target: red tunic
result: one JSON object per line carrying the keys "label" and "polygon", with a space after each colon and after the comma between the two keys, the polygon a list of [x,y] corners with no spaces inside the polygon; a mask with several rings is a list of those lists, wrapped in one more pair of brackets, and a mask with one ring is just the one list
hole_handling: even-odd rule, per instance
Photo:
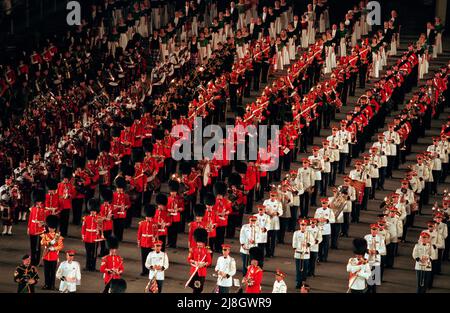
{"label": "red tunic", "polygon": [[112,230],[113,224],[112,220],[113,212],[113,207],[110,203],[106,202],[105,202],[101,205],[100,210],[100,216],[105,218],[103,221],[103,231],[108,231]]}
{"label": "red tunic", "polygon": [[[120,279],[123,272],[124,271],[123,260],[120,256],[116,255],[107,255],[102,258],[102,260],[100,268],[100,272],[102,272],[103,273],[104,283],[107,284],[109,283],[111,279]],[[111,270],[115,270],[118,272],[116,273],[112,273],[108,272]]]}
{"label": "red tunic", "polygon": [[152,248],[156,239],[157,229],[158,225],[154,223],[152,218],[149,218],[151,219],[140,221],[139,224],[137,234],[137,242],[140,248]]}
{"label": "red tunic", "polygon": [[130,199],[128,195],[123,192],[117,192],[117,191],[113,193],[113,199],[112,203],[114,210],[114,219],[122,219],[126,218],[127,212],[131,205]]}
{"label": "red tunic", "polygon": [[43,207],[41,206],[35,206],[31,207],[29,216],[27,229],[30,236],[36,236],[41,234],[45,231],[45,227],[43,225],[46,219],[50,212]]}
{"label": "red tunic", "polygon": [[[60,251],[64,248],[63,241],[63,237],[58,234],[58,238],[56,238],[56,233],[45,233],[41,235],[41,245],[45,248],[44,252],[43,259],[47,261],[56,261],[58,260],[59,252]],[[54,240],[56,240],[54,244],[50,243]]]}
{"label": "red tunic", "polygon": [[81,232],[83,242],[88,243],[92,243],[96,242],[99,238],[98,217],[96,214],[92,215],[92,214],[84,217],[83,220]]}
{"label": "red tunic", "polygon": [[[210,252],[209,251],[206,247],[196,247],[192,249],[192,250],[189,254],[187,259],[190,264],[192,260],[193,261],[198,262],[202,262],[206,263],[206,267],[199,268],[197,273],[199,277],[206,277],[207,275],[207,267],[209,267],[210,266],[212,261]],[[190,271],[190,275],[192,275],[196,269],[196,267],[192,265],[191,264]]]}
{"label": "red tunic", "polygon": [[261,293],[261,284],[263,276],[263,271],[259,266],[255,266],[251,265],[248,267],[247,274],[244,276],[248,279],[248,284],[246,288],[245,293]]}
{"label": "red tunic", "polygon": [[58,182],[57,192],[59,197],[59,201],[60,205],[59,206],[61,210],[70,209],[72,208],[72,200],[74,197],[76,193],[76,191],[73,185],[69,182],[60,182],[59,184]]}

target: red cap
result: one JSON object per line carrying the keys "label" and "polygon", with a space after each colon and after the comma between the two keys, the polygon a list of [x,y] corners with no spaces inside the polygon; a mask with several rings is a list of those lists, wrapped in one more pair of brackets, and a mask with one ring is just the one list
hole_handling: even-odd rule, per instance
{"label": "red cap", "polygon": [[320,202],[321,200],[321,203],[328,203],[329,201],[329,199],[327,198],[321,198]]}
{"label": "red cap", "polygon": [[281,277],[284,278],[286,277],[286,274],[280,270],[278,268],[276,271],[276,275]]}
{"label": "red cap", "polygon": [[247,218],[250,220],[257,220],[257,216],[255,215],[251,215]]}
{"label": "red cap", "polygon": [[379,228],[378,224],[374,224],[376,223],[370,225],[371,230],[372,229],[379,229]]}
{"label": "red cap", "polygon": [[312,149],[313,151],[317,151],[320,150],[320,147],[316,146],[313,146]]}
{"label": "red cap", "polygon": [[430,234],[428,232],[422,231],[420,235],[420,237],[425,238],[429,238],[430,236]]}
{"label": "red cap", "polygon": [[229,244],[222,244],[222,249],[226,249],[230,250],[231,249],[231,245]]}
{"label": "red cap", "polygon": [[76,251],[74,250],[67,250],[66,253],[67,254],[71,256],[75,255],[76,253]]}
{"label": "red cap", "polygon": [[162,246],[163,244],[164,243],[160,240],[158,240],[154,242],[154,246]]}
{"label": "red cap", "polygon": [[298,218],[298,223],[302,225],[302,224],[307,225],[309,224],[309,220],[308,219],[300,218],[299,220]]}

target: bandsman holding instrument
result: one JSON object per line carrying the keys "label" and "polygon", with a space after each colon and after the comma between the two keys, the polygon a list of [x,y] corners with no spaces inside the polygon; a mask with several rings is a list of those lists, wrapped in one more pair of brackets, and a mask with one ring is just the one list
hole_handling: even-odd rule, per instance
{"label": "bandsman holding instrument", "polygon": [[146,266],[146,259],[154,245],[154,243],[157,239],[158,231],[158,225],[154,222],[153,218],[156,210],[155,206],[151,204],[147,204],[145,208],[145,219],[139,222],[138,226],[137,237],[137,244],[141,251],[141,257],[142,271],[140,275],[144,276],[148,275],[148,270]]}
{"label": "bandsman holding instrument", "polygon": [[367,252],[365,256],[371,269],[372,274],[372,278],[368,284],[368,293],[376,293],[376,285],[379,285],[381,282],[380,277],[376,276],[381,273],[381,255],[386,253],[386,245],[384,239],[378,232],[379,228],[378,224],[370,224],[371,233],[364,237],[367,243]]}
{"label": "bandsman holding instrument", "polygon": [[341,140],[338,133],[339,129],[336,127],[332,127],[332,134],[326,138],[329,143],[330,148],[332,152],[333,157],[330,166],[331,164],[331,169],[329,182],[329,186],[335,186],[337,174],[338,172],[338,166],[340,162],[340,152],[342,148],[341,145]]}
{"label": "bandsman holding instrument", "polygon": [[309,251],[310,249],[310,258],[309,263],[308,276],[310,276],[314,277],[315,275],[315,268],[318,258],[319,250],[319,246],[323,239],[322,235],[322,231],[318,225],[318,220],[314,218],[310,218],[309,221],[309,226],[307,226],[307,230],[310,234],[310,236],[314,239],[314,243],[310,246]]}
{"label": "bandsman holding instrument", "polygon": [[60,210],[60,206],[59,197],[57,193],[57,190],[58,186],[57,181],[49,177],[46,181],[47,188],[48,190],[46,195],[45,196],[45,209],[48,210],[48,214],[57,215],[59,215]]}
{"label": "bandsman holding instrument", "polygon": [[184,201],[183,197],[179,193],[180,183],[175,180],[170,180],[169,185],[170,193],[168,198],[167,209],[170,219],[171,224],[168,228],[168,247],[175,248],[177,247],[177,241],[178,233],[180,230],[181,214],[184,210]]}
{"label": "bandsman holding instrument", "polygon": [[320,195],[325,197],[327,193],[327,189],[330,181],[331,169],[331,164],[336,161],[334,159],[335,154],[331,148],[330,149],[330,144],[328,140],[323,140],[322,143],[323,147],[319,150],[319,155],[323,158],[324,166],[322,170],[322,178],[321,182]]}
{"label": "bandsman holding instrument", "polygon": [[113,230],[113,223],[112,219],[114,212],[114,208],[112,204],[113,197],[113,193],[110,188],[104,187],[100,191],[101,198],[103,202],[100,207],[100,218],[102,221],[102,231],[104,240],[101,241],[101,247],[100,256],[103,257],[109,253],[106,247],[106,242],[112,234]]}
{"label": "bandsman holding instrument", "polygon": [[159,193],[156,197],[155,201],[157,205],[156,211],[153,220],[157,224],[158,228],[157,238],[162,241],[162,251],[165,251],[167,234],[167,230],[171,223],[171,219],[167,210],[168,198],[165,194]]}
{"label": "bandsman holding instrument", "polygon": [[117,254],[119,245],[119,240],[112,235],[107,242],[107,247],[109,250],[109,254],[103,257],[101,264],[100,271],[103,275],[105,286],[103,293],[108,293],[111,284],[111,280],[116,279],[120,279],[122,274],[124,271],[124,262],[122,258]]}
{"label": "bandsman holding instrument", "polygon": [[391,145],[385,142],[385,137],[383,134],[379,134],[378,137],[378,142],[376,142],[372,145],[372,149],[376,148],[376,150],[371,150],[372,154],[375,153],[379,156],[380,160],[379,173],[379,180],[377,185],[378,189],[384,190],[384,185],[388,163],[388,156],[391,152]]}
{"label": "bandsman holding instrument", "polygon": [[350,216],[352,212],[353,207],[355,203],[356,197],[356,192],[355,188],[351,185],[351,178],[345,175],[344,180],[344,184],[338,187],[338,191],[342,194],[347,197],[347,199],[346,204],[342,212],[343,212],[343,222],[341,228],[341,235],[345,237],[349,237]]}
{"label": "bandsman holding instrument", "polygon": [[73,250],[67,250],[66,253],[66,261],[61,262],[56,273],[56,278],[60,280],[59,292],[64,293],[72,293],[76,292],[77,285],[80,285],[81,277],[80,264],[76,261],[74,261],[75,251]]}
{"label": "bandsman holding instrument", "polygon": [[[267,250],[268,249],[267,244],[267,235],[271,225],[270,216],[264,212],[267,210],[265,205],[256,205],[258,212],[255,216],[257,217],[256,225],[259,231],[258,230],[257,242],[257,246],[263,251]],[[264,262],[264,258],[262,258],[260,262],[260,266],[263,267]]]}
{"label": "bandsman holding instrument", "polygon": [[72,169],[68,167],[63,167],[61,171],[62,181],[58,184],[57,191],[59,198],[59,205],[60,213],[59,211],[60,226],[61,236],[66,237],[68,233],[68,229],[70,213],[72,210],[72,199],[76,196],[76,191],[74,186],[71,182],[72,174]]}
{"label": "bandsman holding instrument", "polygon": [[264,254],[262,250],[257,247],[252,247],[249,251],[250,264],[247,268],[246,273],[242,281],[242,287],[245,288],[245,293],[261,293],[261,286],[263,275],[263,271],[261,267],[259,267],[259,262],[262,258]]}
{"label": "bandsman holding instrument", "polygon": [[190,250],[187,260],[190,265],[190,277],[185,286],[186,287],[188,286],[193,289],[193,293],[200,293],[203,291],[206,275],[207,277],[207,269],[212,263],[211,253],[210,249],[206,246],[208,238],[208,234],[205,228],[199,228],[194,231],[194,239],[197,245]]}
{"label": "bandsman holding instrument", "polygon": [[205,214],[206,208],[207,207],[203,204],[196,204],[194,208],[194,214],[195,218],[194,221],[190,222],[188,226],[188,248],[191,249],[196,247],[196,241],[195,243],[194,233],[196,229],[205,227],[205,224],[203,220]]}
{"label": "bandsman holding instrument", "polygon": [[310,269],[310,265],[309,264],[311,255],[310,250],[312,245],[316,244],[316,240],[314,234],[307,229],[308,225],[308,220],[304,219],[299,219],[300,229],[294,232],[292,242],[292,246],[294,250],[294,256],[296,267],[296,288],[299,289],[303,283],[307,280],[308,273]]}
{"label": "bandsman holding instrument", "polygon": [[343,194],[339,192],[338,188],[332,187],[333,196],[328,198],[328,202],[330,203],[330,207],[334,210],[335,219],[335,223],[331,223],[331,228],[330,249],[338,249],[338,241],[341,231],[342,225],[344,221],[344,217],[343,212],[347,204],[347,195]]}
{"label": "bandsman holding instrument", "polygon": [[310,161],[306,158],[302,158],[302,166],[298,170],[296,180],[296,186],[298,190],[300,190],[300,217],[307,218],[309,209],[310,201],[310,196],[314,190],[315,183],[315,179],[314,170],[310,166]]}
{"label": "bandsman holding instrument", "polygon": [[252,248],[257,246],[257,241],[259,236],[260,236],[259,232],[259,228],[256,224],[258,217],[255,215],[249,215],[249,223],[242,226],[240,233],[240,242],[241,246],[240,251],[242,259],[243,265],[242,270],[244,277],[246,274],[248,265],[250,261],[249,256],[249,250]]}
{"label": "bandsman holding instrument", "polygon": [[123,237],[123,233],[129,208],[131,207],[131,203],[129,195],[125,191],[127,184],[126,179],[120,176],[115,179],[116,190],[113,194],[112,204],[113,208],[113,220],[114,228],[113,226],[114,236],[118,239],[116,240],[122,241]]}
{"label": "bandsman holding instrument", "polygon": [[49,215],[46,220],[47,231],[41,235],[41,244],[44,250],[42,258],[44,264],[45,284],[43,288],[45,290],[55,290],[56,267],[59,259],[59,253],[64,247],[63,243],[63,239],[62,235],[58,232],[56,232],[58,225],[58,217],[53,215]]}
{"label": "bandsman holding instrument", "polygon": [[278,192],[275,190],[270,190],[270,198],[264,201],[263,205],[266,207],[266,212],[270,217],[270,228],[268,231],[268,239],[266,252],[266,257],[274,257],[275,245],[276,247],[277,234],[280,229],[280,223],[279,216],[283,215],[283,210],[282,205],[278,197]]}
{"label": "bandsman holding instrument", "polygon": [[318,226],[320,227],[322,234],[322,241],[319,245],[319,253],[318,257],[320,262],[327,262],[329,247],[330,243],[331,229],[331,224],[335,223],[335,219],[334,212],[329,207],[329,203],[328,198],[322,198],[321,200],[322,206],[316,209],[314,217],[318,222]]}
{"label": "bandsman holding instrument", "polygon": [[82,221],[81,234],[82,240],[84,243],[86,251],[86,264],[85,269],[86,271],[95,272],[96,268],[97,250],[98,242],[102,240],[102,230],[103,222],[98,214],[100,211],[100,205],[98,199],[90,199],[87,204],[87,208],[89,215],[84,216]]}
{"label": "bandsman holding instrument", "polygon": [[314,175],[314,191],[312,192],[310,201],[312,206],[316,206],[317,204],[317,194],[320,189],[321,191],[322,172],[325,168],[325,163],[323,155],[319,154],[320,147],[316,146],[313,146],[312,149],[313,154],[307,158],[310,160],[311,168],[313,169]]}
{"label": "bandsman holding instrument", "polygon": [[167,253],[162,251],[162,241],[156,240],[154,243],[153,249],[154,251],[150,252],[146,258],[145,265],[149,273],[149,280],[148,288],[150,292],[157,293],[155,292],[161,293],[162,291],[164,279],[164,273],[169,267],[169,261]]}
{"label": "bandsman holding instrument", "polygon": [[431,243],[430,234],[424,231],[420,235],[419,241],[414,247],[412,255],[413,259],[416,261],[415,265],[417,284],[416,283],[417,289],[416,293],[425,293],[429,285],[430,278],[432,273],[432,260],[435,260],[437,255],[437,248]]}
{"label": "bandsman holding instrument", "polygon": [[45,198],[45,194],[43,190],[35,190],[32,195],[35,204],[30,209],[29,219],[28,220],[27,233],[30,239],[31,264],[36,266],[40,263],[41,254],[40,235],[44,233],[45,229],[45,224],[46,218],[49,214],[49,211],[45,209],[44,202]]}
{"label": "bandsman holding instrument", "polygon": [[217,277],[217,281],[218,293],[229,293],[230,288],[233,284],[233,277],[236,273],[236,262],[234,258],[230,256],[231,246],[228,244],[222,244],[222,256],[219,257],[216,264],[215,270]]}
{"label": "bandsman holding instrument", "polygon": [[386,241],[386,268],[392,268],[394,265],[394,261],[398,246],[398,242],[403,235],[403,222],[399,217],[397,209],[395,207],[391,207],[388,214],[386,218],[386,227],[389,234],[389,245]]}
{"label": "bandsman holding instrument", "polygon": [[348,292],[355,293],[364,293],[367,288],[367,282],[371,275],[370,265],[369,265],[367,260],[364,258],[367,248],[367,243],[365,239],[359,238],[355,238],[353,241],[354,252],[355,256],[349,259],[347,266],[347,272],[349,273]]}
{"label": "bandsman holding instrument", "polygon": [[14,276],[14,280],[18,285],[17,293],[34,293],[35,291],[34,286],[38,283],[39,279],[38,271],[36,267],[31,262],[31,257],[28,255],[24,255],[22,258],[22,263],[15,269]]}

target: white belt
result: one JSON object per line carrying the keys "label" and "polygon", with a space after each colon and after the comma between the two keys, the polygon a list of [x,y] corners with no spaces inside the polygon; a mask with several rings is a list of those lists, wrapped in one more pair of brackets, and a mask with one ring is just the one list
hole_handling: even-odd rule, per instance
{"label": "white belt", "polygon": [[153,235],[147,234],[142,234],[142,237],[153,237]]}
{"label": "white belt", "polygon": [[97,229],[86,229],[87,232],[97,232]]}

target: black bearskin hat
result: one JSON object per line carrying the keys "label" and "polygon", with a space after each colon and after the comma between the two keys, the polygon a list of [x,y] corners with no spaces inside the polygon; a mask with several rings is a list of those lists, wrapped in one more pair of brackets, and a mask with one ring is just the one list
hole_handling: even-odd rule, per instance
{"label": "black bearskin hat", "polygon": [[204,204],[207,205],[211,206],[215,205],[216,200],[215,196],[211,193],[207,193],[204,198]]}
{"label": "black bearskin hat", "polygon": [[180,163],[180,171],[182,174],[189,175],[191,172],[191,165],[187,162],[184,162]]}
{"label": "black bearskin hat", "polygon": [[144,154],[142,148],[133,148],[132,151],[132,161],[133,163],[142,162],[144,158]]}
{"label": "black bearskin hat", "polygon": [[133,123],[133,120],[128,116],[126,116],[122,118],[122,124],[126,127],[131,127]]}
{"label": "black bearskin hat", "polygon": [[145,216],[148,217],[153,217],[155,215],[156,207],[155,205],[151,204],[147,204],[144,209]]}
{"label": "black bearskin hat", "polygon": [[84,158],[80,157],[81,156],[76,156],[75,158],[74,156],[73,163],[73,168],[75,169],[80,168],[84,168],[85,166],[85,162]]}
{"label": "black bearskin hat", "polygon": [[111,137],[120,137],[121,133],[121,128],[117,126],[116,126],[112,128],[110,133]]}
{"label": "black bearskin hat", "polygon": [[197,242],[201,242],[206,244],[208,240],[208,234],[206,230],[207,229],[201,228],[197,228],[194,232],[194,240]]}
{"label": "black bearskin hat", "polygon": [[263,255],[264,255],[262,250],[258,247],[253,247],[249,249],[250,260],[257,260],[259,264],[260,263],[261,263],[263,259]]}
{"label": "black bearskin hat", "polygon": [[99,211],[100,213],[100,204],[98,200],[99,199],[93,198],[88,201],[87,206],[88,212],[90,212],[94,211],[98,213]]}
{"label": "black bearskin hat", "polygon": [[72,176],[72,168],[65,166],[61,169],[61,176],[63,179],[66,178],[70,179]]}
{"label": "black bearskin hat", "polygon": [[107,248],[110,249],[118,249],[119,245],[119,240],[114,236],[110,236],[107,240]]}
{"label": "black bearskin hat", "polygon": [[169,184],[169,188],[171,192],[177,192],[179,191],[180,183],[178,181],[174,180],[170,180],[168,184]]}
{"label": "black bearskin hat", "polygon": [[225,195],[227,191],[227,187],[225,183],[219,181],[214,184],[214,194],[215,196],[220,195],[224,196]]}
{"label": "black bearskin hat", "polygon": [[150,152],[150,154],[153,150],[153,144],[150,138],[146,138],[144,139],[143,139],[142,143],[144,152]]}
{"label": "black bearskin hat", "polygon": [[126,188],[126,181],[124,177],[120,176],[115,179],[115,184],[116,188],[122,188],[122,189]]}
{"label": "black bearskin hat", "polygon": [[156,128],[158,129],[154,129],[152,135],[153,133],[153,137],[157,140],[163,140],[164,138],[164,130],[161,128]]}
{"label": "black bearskin hat", "polygon": [[242,184],[242,180],[241,176],[237,173],[231,173],[228,179],[228,184],[231,186],[240,186]]}
{"label": "black bearskin hat", "polygon": [[168,202],[168,197],[165,195],[161,193],[160,193],[156,195],[156,201],[155,199],[156,204],[166,206]]}
{"label": "black bearskin hat", "polygon": [[361,238],[355,238],[353,241],[353,252],[357,255],[363,255],[366,253],[367,247],[367,242],[365,239]]}
{"label": "black bearskin hat", "polygon": [[113,193],[111,189],[109,188],[102,188],[101,191],[101,197],[104,201],[109,202],[111,202],[113,198]]}
{"label": "black bearskin hat", "polygon": [[197,217],[203,217],[205,214],[206,208],[204,204],[196,204],[194,208],[194,215]]}
{"label": "black bearskin hat", "polygon": [[121,170],[123,174],[123,175],[127,176],[131,176],[131,177],[135,175],[135,170],[134,166],[126,164],[123,164],[123,166],[121,166]]}
{"label": "black bearskin hat", "polygon": [[[34,190],[32,195],[34,202],[44,202],[45,200],[45,194],[44,190],[40,189],[35,189],[37,190]],[[55,188],[56,189],[51,189],[53,190],[57,189]]]}
{"label": "black bearskin hat", "polygon": [[56,229],[58,227],[59,221],[58,217],[55,215],[48,215],[46,219],[46,224],[48,228],[51,228]]}
{"label": "black bearskin hat", "polygon": [[96,160],[98,155],[98,151],[94,149],[88,149],[86,153],[86,156],[87,160]]}

